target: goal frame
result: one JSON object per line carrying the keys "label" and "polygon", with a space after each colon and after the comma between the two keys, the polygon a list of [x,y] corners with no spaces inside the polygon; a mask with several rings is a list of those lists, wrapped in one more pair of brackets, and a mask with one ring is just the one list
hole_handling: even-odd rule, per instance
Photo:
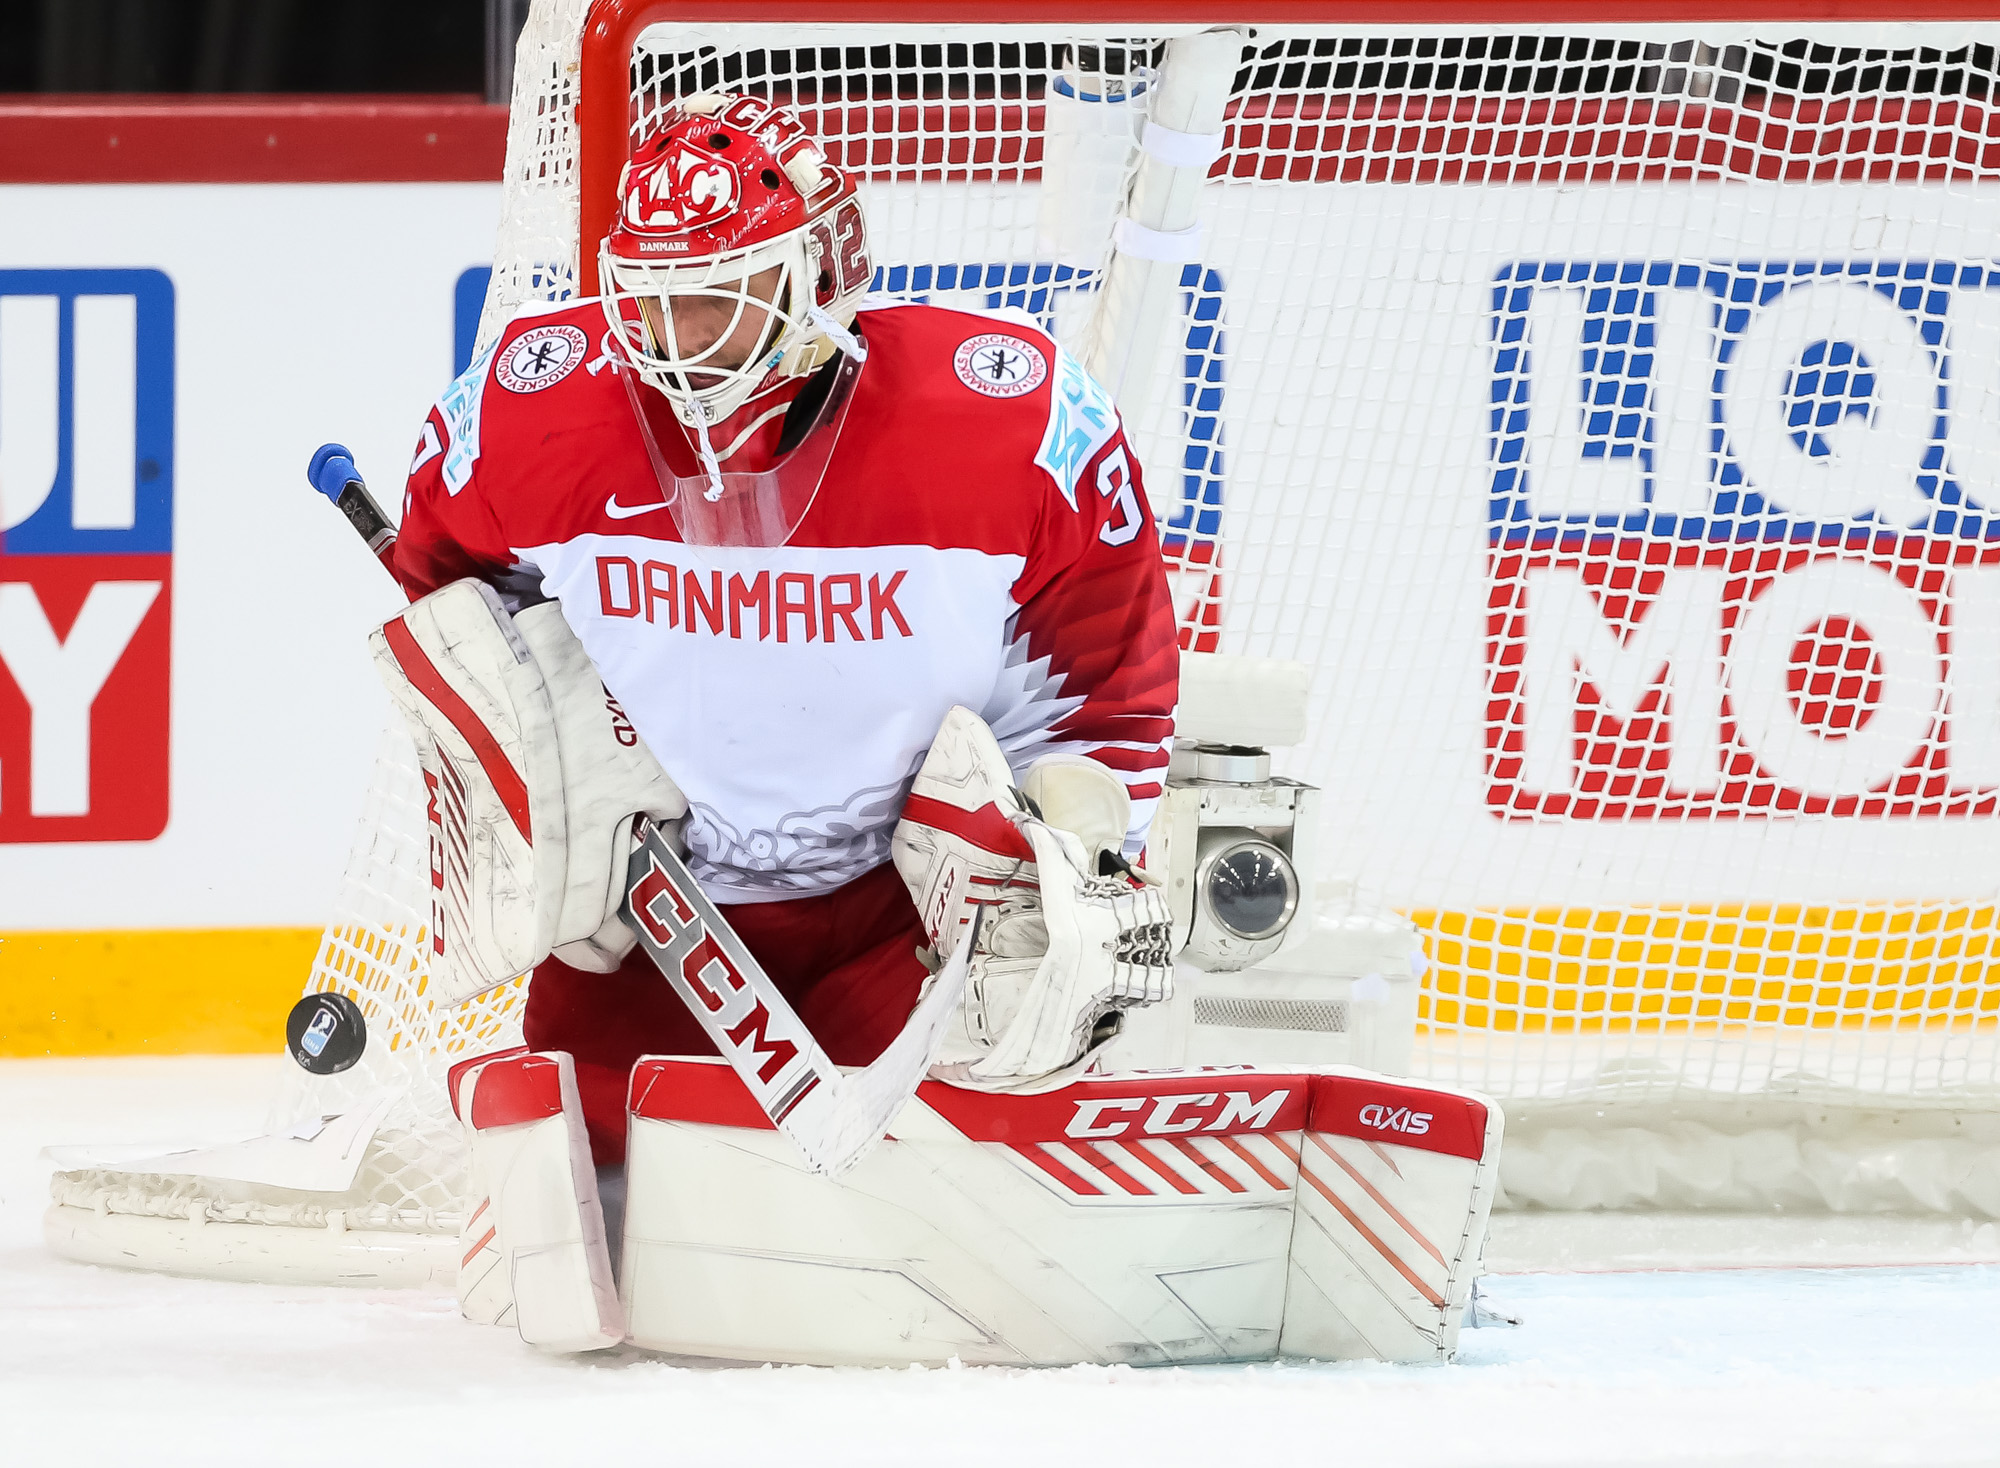
{"label": "goal frame", "polygon": [[[578,289],[585,298],[597,294],[595,246],[608,232],[615,213],[617,182],[629,152],[633,99],[626,81],[636,43],[648,27],[667,21],[777,25],[788,23],[921,24],[965,23],[1114,25],[1347,24],[1370,26],[1558,25],[1588,31],[1604,27],[1661,26],[1721,22],[1908,22],[1908,9],[1886,0],[1763,0],[1747,7],[1722,0],[1670,0],[1649,6],[1641,0],[1318,0],[1042,0],[859,0],[839,6],[835,17],[823,0],[591,0],[580,44],[577,116],[579,200]],[[1997,0],[1930,0],[1920,20],[1934,22],[2000,20]]]}

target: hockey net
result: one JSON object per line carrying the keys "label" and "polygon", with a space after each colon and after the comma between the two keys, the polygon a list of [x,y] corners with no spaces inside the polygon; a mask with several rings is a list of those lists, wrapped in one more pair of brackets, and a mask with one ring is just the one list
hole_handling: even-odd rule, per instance
{"label": "hockey net", "polygon": [[[1322,877],[1350,880],[1417,921],[1431,961],[1420,1009],[1420,1070],[1561,1120],[1718,1101],[1751,1118],[1832,1108],[1961,1126],[2000,1098],[2000,656],[2000,410],[2000,122],[1992,101],[2000,23],[1831,23],[1794,18],[1654,25],[1612,3],[1593,27],[1425,25],[1259,24],[1204,42],[1204,24],[1079,26],[1045,3],[1014,6],[1019,23],[772,24],[704,19],[717,5],[537,0],[519,49],[501,230],[480,347],[519,304],[592,291],[594,247],[628,141],[677,96],[723,86],[788,103],[863,185],[880,291],[1035,316],[1114,386],[1146,466],[1187,648],[1300,659],[1314,670],[1311,733],[1278,767],[1327,791]],[[406,746],[383,760],[337,917],[308,984],[360,998],[375,1036],[363,1065],[329,1082],[294,1076],[276,1121],[290,1127],[388,1091],[400,1098],[344,1208],[352,1227],[449,1233],[462,1210],[461,1156],[441,1090],[445,1064],[518,1036],[518,989],[448,1012],[425,997],[420,809]],[[70,1174],[71,1201],[101,1210],[195,1212],[189,1180]],[[209,1189],[208,1217],[320,1222],[327,1200]],[[2000,1211],[1999,1186],[1859,1202]],[[1518,1196],[1559,1203],[1518,1168],[1503,1181]]]}

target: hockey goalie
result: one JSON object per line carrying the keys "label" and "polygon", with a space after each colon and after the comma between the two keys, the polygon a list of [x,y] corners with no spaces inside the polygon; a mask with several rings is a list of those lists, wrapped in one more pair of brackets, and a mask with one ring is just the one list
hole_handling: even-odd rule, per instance
{"label": "hockey goalie", "polygon": [[[531,307],[514,318],[428,415],[409,480],[393,566],[414,603],[376,634],[376,662],[416,736],[432,801],[435,983],[461,997],[531,971],[521,1049],[460,1063],[451,1084],[484,1201],[469,1225],[460,1294],[465,1311],[554,1351],[637,1345],[715,1357],[822,1362],[1220,1360],[1292,1355],[1448,1358],[1483,1235],[1499,1119],[1478,1097],[1351,1072],[1196,1071],[1103,1075],[1098,1065],[1126,1013],[1172,992],[1169,910],[1142,854],[1170,760],[1179,675],[1175,622],[1138,463],[1106,391],[1027,318],[873,300],[866,224],[854,184],[786,110],[752,96],[687,97],[635,146],[599,258],[600,298]],[[640,938],[650,908],[629,890],[634,843],[652,832],[669,840],[742,955],[838,1067],[867,1067],[899,1039],[929,992],[951,1001],[926,1079],[864,1157],[838,1177],[809,1170],[713,1043],[725,987],[676,990]]]}

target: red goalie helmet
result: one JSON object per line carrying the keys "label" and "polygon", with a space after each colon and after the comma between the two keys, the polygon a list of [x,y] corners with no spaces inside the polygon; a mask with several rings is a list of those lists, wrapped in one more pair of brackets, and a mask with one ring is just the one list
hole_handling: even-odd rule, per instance
{"label": "red goalie helmet", "polygon": [[[685,423],[716,423],[728,417],[773,377],[806,375],[844,348],[859,352],[848,328],[872,277],[861,209],[852,180],[829,160],[794,115],[759,97],[712,93],[682,99],[637,146],[620,179],[618,215],[601,248],[599,276],[613,339],[639,377],[667,396]],[[746,361],[729,362],[741,350],[744,321],[763,324]],[[685,301],[684,318],[701,317],[707,327],[697,334],[675,324],[674,301]],[[775,285],[757,278],[776,269]]]}

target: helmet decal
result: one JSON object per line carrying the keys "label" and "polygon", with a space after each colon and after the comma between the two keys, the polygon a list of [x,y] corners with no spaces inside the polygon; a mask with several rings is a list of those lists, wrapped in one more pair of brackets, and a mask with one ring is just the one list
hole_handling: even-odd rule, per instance
{"label": "helmet decal", "polygon": [[628,190],[623,218],[630,227],[642,230],[681,230],[721,220],[738,209],[740,195],[737,174],[729,163],[697,150],[684,140],[673,139],[662,162],[649,161],[639,187]]}

